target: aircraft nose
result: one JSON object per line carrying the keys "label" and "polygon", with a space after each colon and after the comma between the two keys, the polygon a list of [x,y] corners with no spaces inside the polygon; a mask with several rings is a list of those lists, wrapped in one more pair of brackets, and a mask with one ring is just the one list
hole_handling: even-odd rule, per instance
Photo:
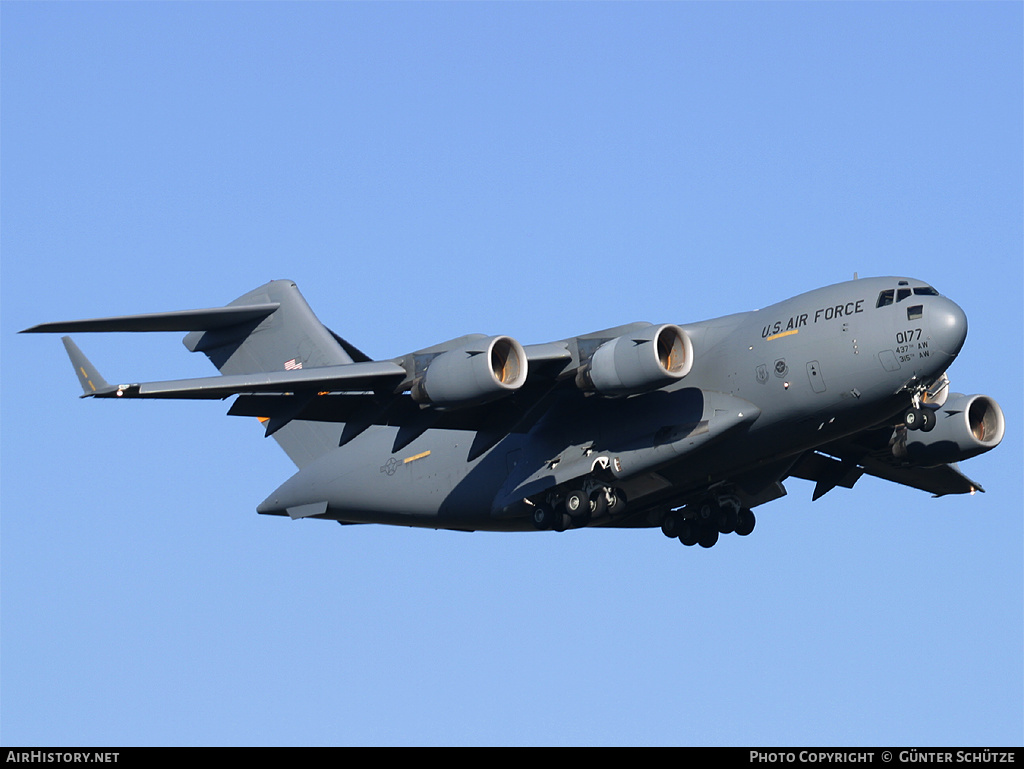
{"label": "aircraft nose", "polygon": [[946,353],[952,358],[958,355],[966,339],[968,324],[966,314],[957,304],[944,297],[937,297],[930,311],[931,330],[935,346],[942,352]]}

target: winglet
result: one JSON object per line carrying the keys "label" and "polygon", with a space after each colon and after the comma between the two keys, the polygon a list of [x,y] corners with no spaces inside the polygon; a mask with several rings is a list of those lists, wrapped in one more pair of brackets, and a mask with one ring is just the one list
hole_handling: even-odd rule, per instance
{"label": "winglet", "polygon": [[95,367],[86,357],[69,336],[63,336],[62,340],[84,392],[82,397],[91,396],[114,389],[105,380]]}

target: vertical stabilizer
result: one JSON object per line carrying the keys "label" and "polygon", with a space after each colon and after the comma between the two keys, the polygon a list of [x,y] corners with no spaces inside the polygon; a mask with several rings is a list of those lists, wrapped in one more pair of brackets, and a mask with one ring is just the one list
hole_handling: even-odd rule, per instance
{"label": "vertical stabilizer", "polygon": [[[182,340],[189,351],[205,353],[223,375],[281,371],[352,363],[353,359],[333,335],[317,318],[293,282],[288,280],[277,280],[253,290],[230,303],[229,307],[275,303],[280,305],[273,313],[264,318],[223,328],[191,332]],[[341,426],[323,422],[293,421],[273,432],[273,436],[296,465],[302,467],[339,444]]]}

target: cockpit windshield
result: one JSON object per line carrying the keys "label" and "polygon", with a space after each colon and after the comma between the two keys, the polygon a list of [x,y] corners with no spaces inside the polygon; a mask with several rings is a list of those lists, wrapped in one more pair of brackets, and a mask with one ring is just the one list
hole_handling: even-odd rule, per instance
{"label": "cockpit windshield", "polygon": [[907,287],[907,281],[899,281],[900,288],[896,289],[885,289],[879,293],[876,303],[876,307],[883,307],[900,302],[912,296],[939,296],[939,292],[930,286],[920,286],[912,288]]}

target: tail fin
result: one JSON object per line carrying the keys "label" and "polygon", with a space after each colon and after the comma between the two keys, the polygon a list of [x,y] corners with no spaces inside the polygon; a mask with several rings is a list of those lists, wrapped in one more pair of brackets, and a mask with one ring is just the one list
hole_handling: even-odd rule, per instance
{"label": "tail fin", "polygon": [[[346,344],[321,324],[293,282],[288,280],[277,280],[253,290],[230,303],[228,307],[276,304],[280,305],[269,316],[226,327],[188,333],[183,341],[189,351],[205,353],[223,375],[258,373],[354,363],[354,358],[367,359],[359,351]],[[273,433],[274,438],[297,466],[301,467],[338,445],[342,426],[323,422],[293,421]]]}

